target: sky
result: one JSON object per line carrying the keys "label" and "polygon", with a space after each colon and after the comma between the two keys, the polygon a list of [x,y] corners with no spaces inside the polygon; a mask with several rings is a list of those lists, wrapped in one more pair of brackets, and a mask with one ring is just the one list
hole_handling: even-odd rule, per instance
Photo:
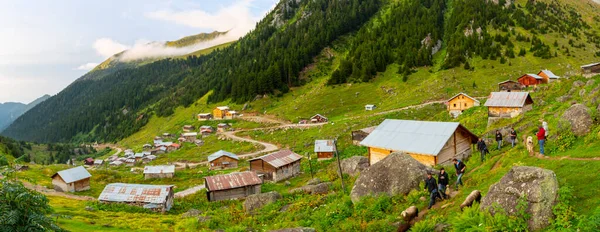
{"label": "sky", "polygon": [[[114,54],[129,49],[124,58],[129,60],[162,55],[177,55],[195,49],[201,49],[221,42],[234,40],[245,34],[276,5],[277,0],[129,0],[122,1],[106,0],[101,1],[93,0],[60,0],[56,1],[44,0],[35,1],[11,0],[0,0],[0,102],[17,102],[28,103],[45,94],[55,95],[75,80]],[[185,36],[214,31],[229,31],[228,36],[214,42],[183,49],[168,49],[152,41],[173,41]]]}

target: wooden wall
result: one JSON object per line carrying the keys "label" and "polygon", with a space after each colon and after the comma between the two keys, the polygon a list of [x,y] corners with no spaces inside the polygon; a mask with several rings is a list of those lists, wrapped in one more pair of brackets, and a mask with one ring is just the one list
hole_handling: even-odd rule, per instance
{"label": "wooden wall", "polygon": [[334,154],[333,152],[317,152],[318,159],[326,159],[333,158]]}
{"label": "wooden wall", "polygon": [[216,108],[213,111],[213,118],[218,119],[223,119],[225,116],[227,112],[228,111],[223,111]]}
{"label": "wooden wall", "polygon": [[[216,159],[211,162],[210,163],[209,169],[213,170],[218,169],[222,169],[237,168],[238,166],[238,160],[232,158],[227,156],[222,156]],[[228,162],[230,164],[223,164],[224,162]]]}
{"label": "wooden wall", "polygon": [[598,65],[596,65],[591,67],[583,68],[582,70],[584,74],[596,73],[600,73],[600,64]]}
{"label": "wooden wall", "polygon": [[53,178],[52,183],[54,187],[54,190],[61,192],[73,192],[89,190],[90,188],[90,178],[83,179],[72,183],[65,183],[63,179],[58,175],[57,175]]}
{"label": "wooden wall", "polygon": [[452,99],[448,102],[448,107],[447,107],[449,111],[462,111],[470,108],[476,105],[474,100],[461,94],[461,95],[458,96]]}
{"label": "wooden wall", "polygon": [[145,179],[162,178],[172,178],[174,177],[174,173],[146,173],[148,174],[144,174],[145,178]]}
{"label": "wooden wall", "polygon": [[386,157],[394,151],[390,150],[382,149],[379,148],[369,147],[369,161],[370,165],[372,165],[378,162]]}
{"label": "wooden wall", "polygon": [[277,170],[273,175],[272,180],[276,182],[277,182],[288,179],[300,173],[300,160],[299,160],[295,162],[281,167],[277,169]]}
{"label": "wooden wall", "polygon": [[517,82],[507,82],[505,83],[499,84],[499,91],[504,91],[519,92],[523,90],[523,87],[521,83]]}
{"label": "wooden wall", "polygon": [[235,199],[244,198],[247,196],[261,193],[261,185],[254,185],[252,186],[246,186],[238,188],[224,190],[216,191],[211,191],[207,193],[208,200],[211,201],[217,201]]}
{"label": "wooden wall", "polygon": [[512,118],[517,116],[531,109],[533,105],[526,105],[526,106],[522,108],[518,107],[488,107],[488,116],[491,117],[497,117]]}

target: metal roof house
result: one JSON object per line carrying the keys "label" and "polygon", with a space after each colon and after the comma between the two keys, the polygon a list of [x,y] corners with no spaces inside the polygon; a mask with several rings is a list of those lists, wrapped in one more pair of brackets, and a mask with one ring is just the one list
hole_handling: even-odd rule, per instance
{"label": "metal roof house", "polygon": [[225,118],[227,113],[230,109],[228,106],[220,106],[213,109],[212,115],[213,113],[213,118],[218,119],[223,119]]}
{"label": "metal roof house", "polygon": [[175,165],[161,165],[157,166],[148,166],[144,167],[144,172],[143,172],[145,179],[160,178],[173,178],[175,173]]}
{"label": "metal roof house", "polygon": [[315,140],[314,148],[314,152],[317,153],[318,158],[321,159],[329,159],[333,157],[336,150],[335,143],[333,140]]}
{"label": "metal roof house", "polygon": [[286,149],[249,160],[250,166],[250,170],[264,175],[264,180],[271,180],[276,182],[290,178],[300,173],[300,163],[302,156],[291,151]]}
{"label": "metal roof house", "polygon": [[471,155],[471,144],[476,143],[478,137],[457,122],[440,122],[386,119],[370,134],[359,144],[368,147],[369,157],[369,161],[371,165],[376,163],[394,152],[405,152],[418,161],[426,165],[434,166],[434,165],[447,163],[454,158],[465,158]]}
{"label": "metal roof house", "polygon": [[504,118],[510,118],[515,117],[523,113],[532,109],[533,101],[529,93],[530,92],[492,92],[489,97],[484,106],[488,107],[488,117],[497,118],[497,117]]}
{"label": "metal roof house", "polygon": [[591,76],[600,74],[600,62],[596,63],[595,63],[584,65],[583,65],[580,67],[583,75],[587,77],[591,77]]}
{"label": "metal roof house", "polygon": [[243,198],[255,194],[260,194],[262,181],[255,172],[249,171],[244,172],[239,172],[221,175],[205,177],[205,186],[207,190],[207,199],[210,201],[217,201]]}
{"label": "metal roof house", "polygon": [[101,203],[123,203],[153,210],[159,212],[165,212],[171,209],[173,204],[174,194],[172,185],[151,185],[135,184],[114,183],[106,185],[106,186],[100,195],[98,199]]}
{"label": "metal roof house", "polygon": [[328,118],[320,114],[317,114],[315,115],[310,118],[310,122],[313,123],[324,123],[328,122]]}
{"label": "metal roof house", "polygon": [[372,104],[367,104],[369,105],[365,105],[365,110],[367,111],[371,111],[375,109],[376,107],[376,106]]}
{"label": "metal roof house", "polygon": [[223,150],[220,150],[208,156],[209,168],[210,170],[221,169],[237,168],[239,159],[237,155]]}
{"label": "metal roof house", "polygon": [[456,117],[460,115],[463,111],[475,106],[479,106],[480,102],[476,99],[466,94],[461,92],[450,98],[446,103],[448,112],[454,117]]}
{"label": "metal roof house", "polygon": [[82,165],[77,167],[60,171],[52,175],[52,183],[56,191],[65,192],[69,192],[84,191],[90,189],[90,179],[91,175]]}
{"label": "metal roof house", "polygon": [[532,86],[536,86],[540,84],[544,84],[548,83],[548,80],[536,74],[524,74],[524,75],[518,78],[517,81],[526,87]]}
{"label": "metal roof house", "polygon": [[543,78],[548,82],[553,82],[559,80],[560,78],[559,76],[555,75],[552,71],[548,70],[541,70],[537,75]]}
{"label": "metal roof house", "polygon": [[516,81],[511,80],[508,80],[498,83],[498,91],[505,92],[522,91],[524,87],[522,84]]}

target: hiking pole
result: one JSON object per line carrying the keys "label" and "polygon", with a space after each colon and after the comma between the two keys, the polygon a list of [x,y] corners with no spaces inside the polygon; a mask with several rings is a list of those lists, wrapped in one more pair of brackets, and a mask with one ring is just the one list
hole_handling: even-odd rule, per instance
{"label": "hiking pole", "polygon": [[342,172],[341,163],[337,147],[337,139],[338,138],[334,139],[334,149],[337,160],[338,168],[339,173],[341,181],[341,186],[343,190],[344,194],[346,192],[345,189],[346,191],[344,184],[343,174]]}

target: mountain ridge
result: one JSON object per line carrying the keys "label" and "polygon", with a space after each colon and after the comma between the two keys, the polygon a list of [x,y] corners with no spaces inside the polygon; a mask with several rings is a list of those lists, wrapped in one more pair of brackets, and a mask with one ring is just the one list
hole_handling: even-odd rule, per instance
{"label": "mountain ridge", "polygon": [[28,111],[35,106],[51,97],[50,95],[46,94],[42,96],[27,104],[16,102],[10,102],[0,103],[0,132],[1,132],[20,116]]}

